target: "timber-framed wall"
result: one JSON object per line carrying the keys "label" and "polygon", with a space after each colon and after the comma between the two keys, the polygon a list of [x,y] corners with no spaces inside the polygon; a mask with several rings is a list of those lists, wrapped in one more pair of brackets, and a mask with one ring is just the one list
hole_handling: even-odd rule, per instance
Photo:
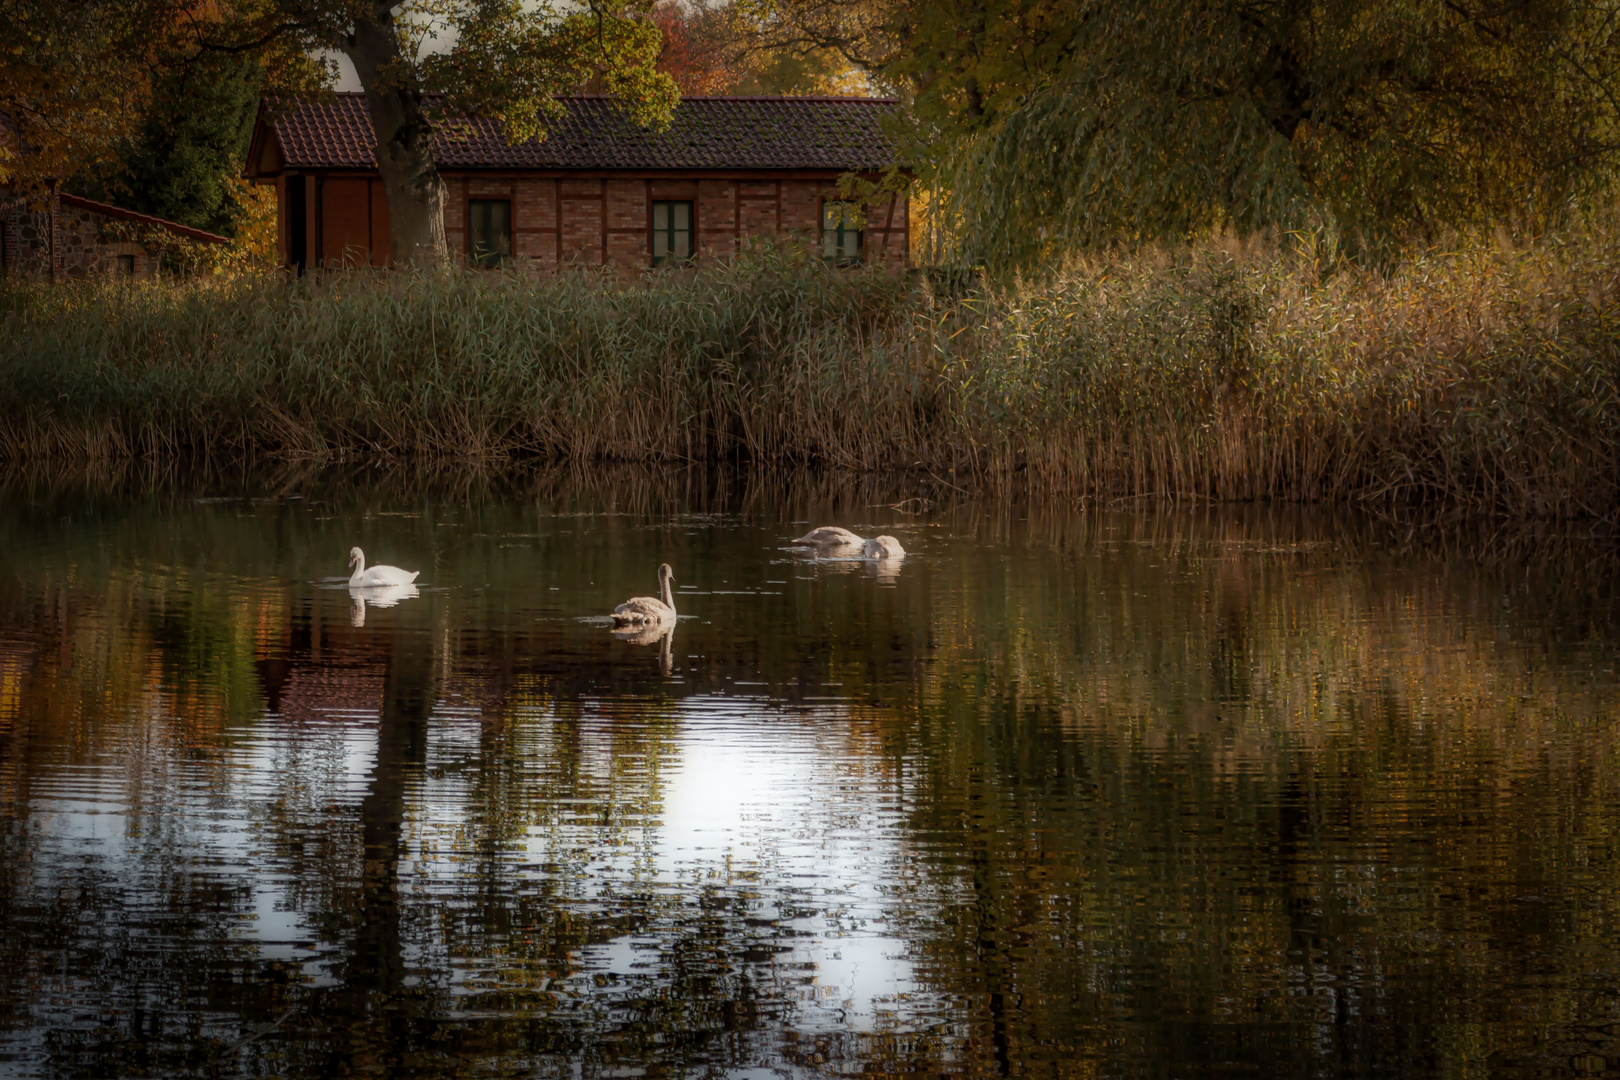
{"label": "timber-framed wall", "polygon": [[[844,202],[838,180],[850,172],[874,180],[893,155],[874,119],[889,103],[867,99],[824,98],[689,98],[669,134],[631,130],[601,112],[597,99],[569,99],[582,122],[542,143],[510,148],[493,139],[461,139],[439,169],[447,188],[443,223],[450,248],[466,259],[474,256],[468,213],[478,199],[509,203],[509,253],[513,260],[540,271],[569,266],[604,266],[632,272],[654,265],[653,204],[660,201],[690,202],[694,259],[728,255],[747,237],[777,235],[795,237],[820,251],[826,202]],[[363,117],[341,109],[300,105],[271,119],[260,114],[247,174],[277,187],[281,259],[289,266],[391,265],[387,204],[380,176],[373,166]],[[909,259],[909,213],[906,199],[887,191],[865,205],[860,261],[902,269]],[[665,167],[638,167],[638,158]]]}

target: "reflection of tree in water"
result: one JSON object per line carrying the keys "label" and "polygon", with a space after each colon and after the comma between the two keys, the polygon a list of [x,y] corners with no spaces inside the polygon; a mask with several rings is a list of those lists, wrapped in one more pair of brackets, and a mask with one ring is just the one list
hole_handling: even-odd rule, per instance
{"label": "reflection of tree in water", "polygon": [[[261,1044],[318,1068],[323,1054],[338,1054],[350,1072],[508,1068],[514,1061],[685,1062],[713,1060],[716,1037],[764,1025],[755,998],[770,997],[769,932],[746,924],[754,906],[747,884],[720,881],[698,890],[696,916],[691,889],[675,889],[651,864],[662,770],[677,722],[673,708],[646,701],[557,699],[547,675],[490,672],[479,657],[463,657],[437,694],[437,712],[422,711],[441,659],[411,654],[395,636],[388,664],[374,770],[360,807],[364,857],[358,892],[344,898],[343,870],[323,893],[321,937],[345,941],[340,986],[310,994],[309,1015]],[[632,935],[658,940],[644,971],[581,969],[589,948]]]}
{"label": "reflection of tree in water", "polygon": [[[1617,822],[1608,584],[1546,598],[1538,583],[1579,578],[1551,563],[1518,593],[1450,554],[1318,542],[1315,527],[1226,515],[1085,516],[957,507],[950,528],[993,543],[908,562],[899,589],[875,589],[863,574],[831,575],[773,608],[771,631],[683,625],[678,689],[649,649],[523,622],[495,596],[423,598],[352,628],[343,594],[248,582],[220,589],[182,560],[155,581],[121,565],[89,581],[74,560],[101,535],[51,548],[1,593],[0,685],[0,1035],[48,1023],[44,1051],[57,1073],[490,1075],[523,1069],[722,1068],[772,1057],[802,1071],[1077,1075],[1188,1074],[1197,1061],[1282,1073],[1462,1075],[1478,1060],[1504,1075],[1611,1054]],[[922,989],[888,1002],[869,1033],[811,1029],[804,1001],[817,975],[780,960],[806,918],[833,912],[828,897],[774,878],[770,860],[722,879],[672,882],[652,853],[683,704],[750,675],[778,709],[895,793],[896,849],[883,854],[891,931],[901,937]],[[67,853],[29,806],[89,792],[129,807],[116,857]],[[263,911],[253,889],[272,879],[314,948],[274,961],[238,931]],[[198,513],[208,543],[268,559],[273,531]],[[649,482],[617,496],[638,513],[680,512],[681,501]],[[119,541],[165,552],[167,532],[134,516]],[[251,830],[240,842],[215,836],[212,823],[240,820]],[[764,482],[746,498],[800,498]],[[629,523],[607,521],[615,545],[633,541]],[[829,685],[843,702],[808,717]]]}
{"label": "reflection of tree in water", "polygon": [[[1166,1063],[1238,1063],[1268,1075],[1319,1069],[1350,1075],[1468,1075],[1479,1060],[1499,1075],[1536,1075],[1571,1059],[1598,1060],[1620,1048],[1601,1028],[1612,1021],[1620,970],[1583,961],[1602,952],[1617,910],[1612,822],[1618,759],[1612,704],[1592,676],[1613,663],[1613,646],[1575,632],[1556,642],[1538,627],[1480,636],[1477,622],[1427,617],[1460,604],[1502,610],[1501,593],[1478,578],[1380,558],[1369,568],[1325,550],[1318,557],[1250,535],[1161,535],[1137,549],[1129,520],[1108,540],[1108,558],[1081,558],[1032,589],[995,590],[995,574],[962,576],[986,590],[957,597],[963,616],[935,604],[940,659],[921,673],[915,706],[870,721],[908,772],[911,841],[897,871],[898,913],[931,986],[955,996],[962,1040],[939,1045],[937,1061],[964,1054],[975,1073],[1145,1074]],[[954,626],[1019,647],[1000,652],[951,631]],[[1557,993],[1520,995],[1504,1010],[1503,989],[1531,984]],[[1580,895],[1579,915],[1549,897]],[[1080,643],[1055,639],[1046,627],[1065,627]],[[1570,747],[1571,718],[1587,732]]]}

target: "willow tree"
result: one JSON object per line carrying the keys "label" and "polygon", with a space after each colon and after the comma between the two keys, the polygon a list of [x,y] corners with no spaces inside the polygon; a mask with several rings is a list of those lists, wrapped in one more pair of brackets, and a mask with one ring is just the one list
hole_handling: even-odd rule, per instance
{"label": "willow tree", "polygon": [[1019,263],[1059,250],[1134,239],[1184,236],[1206,228],[1325,227],[1363,249],[1448,226],[1523,216],[1542,220],[1581,188],[1608,183],[1619,140],[1614,94],[1620,88],[1617,11],[1612,0],[1113,0],[1054,5],[1040,0],[944,0],[926,0],[906,27],[905,53],[888,70],[916,86],[918,117],[955,136],[943,162],[969,254],[993,263]]}
{"label": "willow tree", "polygon": [[1620,64],[1618,0],[736,0],[762,38],[778,46],[833,47],[909,97],[918,127],[913,160],[946,190],[967,256],[1017,264],[1057,251],[1124,240],[1183,236],[1207,228],[1328,227],[1352,242],[1371,245],[1448,225],[1526,215],[1543,219],[1573,192],[1607,180],[1615,155]]}

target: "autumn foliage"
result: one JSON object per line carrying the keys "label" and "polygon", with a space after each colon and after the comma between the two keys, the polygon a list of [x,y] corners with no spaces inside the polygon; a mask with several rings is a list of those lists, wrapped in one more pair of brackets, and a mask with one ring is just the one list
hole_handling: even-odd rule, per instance
{"label": "autumn foliage", "polygon": [[719,95],[731,91],[740,80],[735,46],[725,33],[720,13],[707,10],[694,11],[679,3],[663,3],[652,10],[651,17],[663,35],[663,48],[658,61],[658,68],[673,77],[683,95]]}

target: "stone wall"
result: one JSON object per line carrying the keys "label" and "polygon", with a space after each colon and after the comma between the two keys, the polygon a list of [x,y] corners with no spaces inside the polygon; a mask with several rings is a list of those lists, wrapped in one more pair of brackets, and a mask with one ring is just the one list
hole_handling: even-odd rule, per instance
{"label": "stone wall", "polygon": [[[156,272],[158,259],[136,242],[103,240],[103,228],[107,221],[102,215],[51,201],[49,210],[32,209],[21,195],[0,187],[0,273],[68,280],[130,271],[135,276],[148,276]],[[119,256],[128,257],[121,267]]]}
{"label": "stone wall", "polygon": [[28,276],[48,275],[50,268],[50,253],[52,213],[30,209],[23,197],[0,188],[0,273]]}

